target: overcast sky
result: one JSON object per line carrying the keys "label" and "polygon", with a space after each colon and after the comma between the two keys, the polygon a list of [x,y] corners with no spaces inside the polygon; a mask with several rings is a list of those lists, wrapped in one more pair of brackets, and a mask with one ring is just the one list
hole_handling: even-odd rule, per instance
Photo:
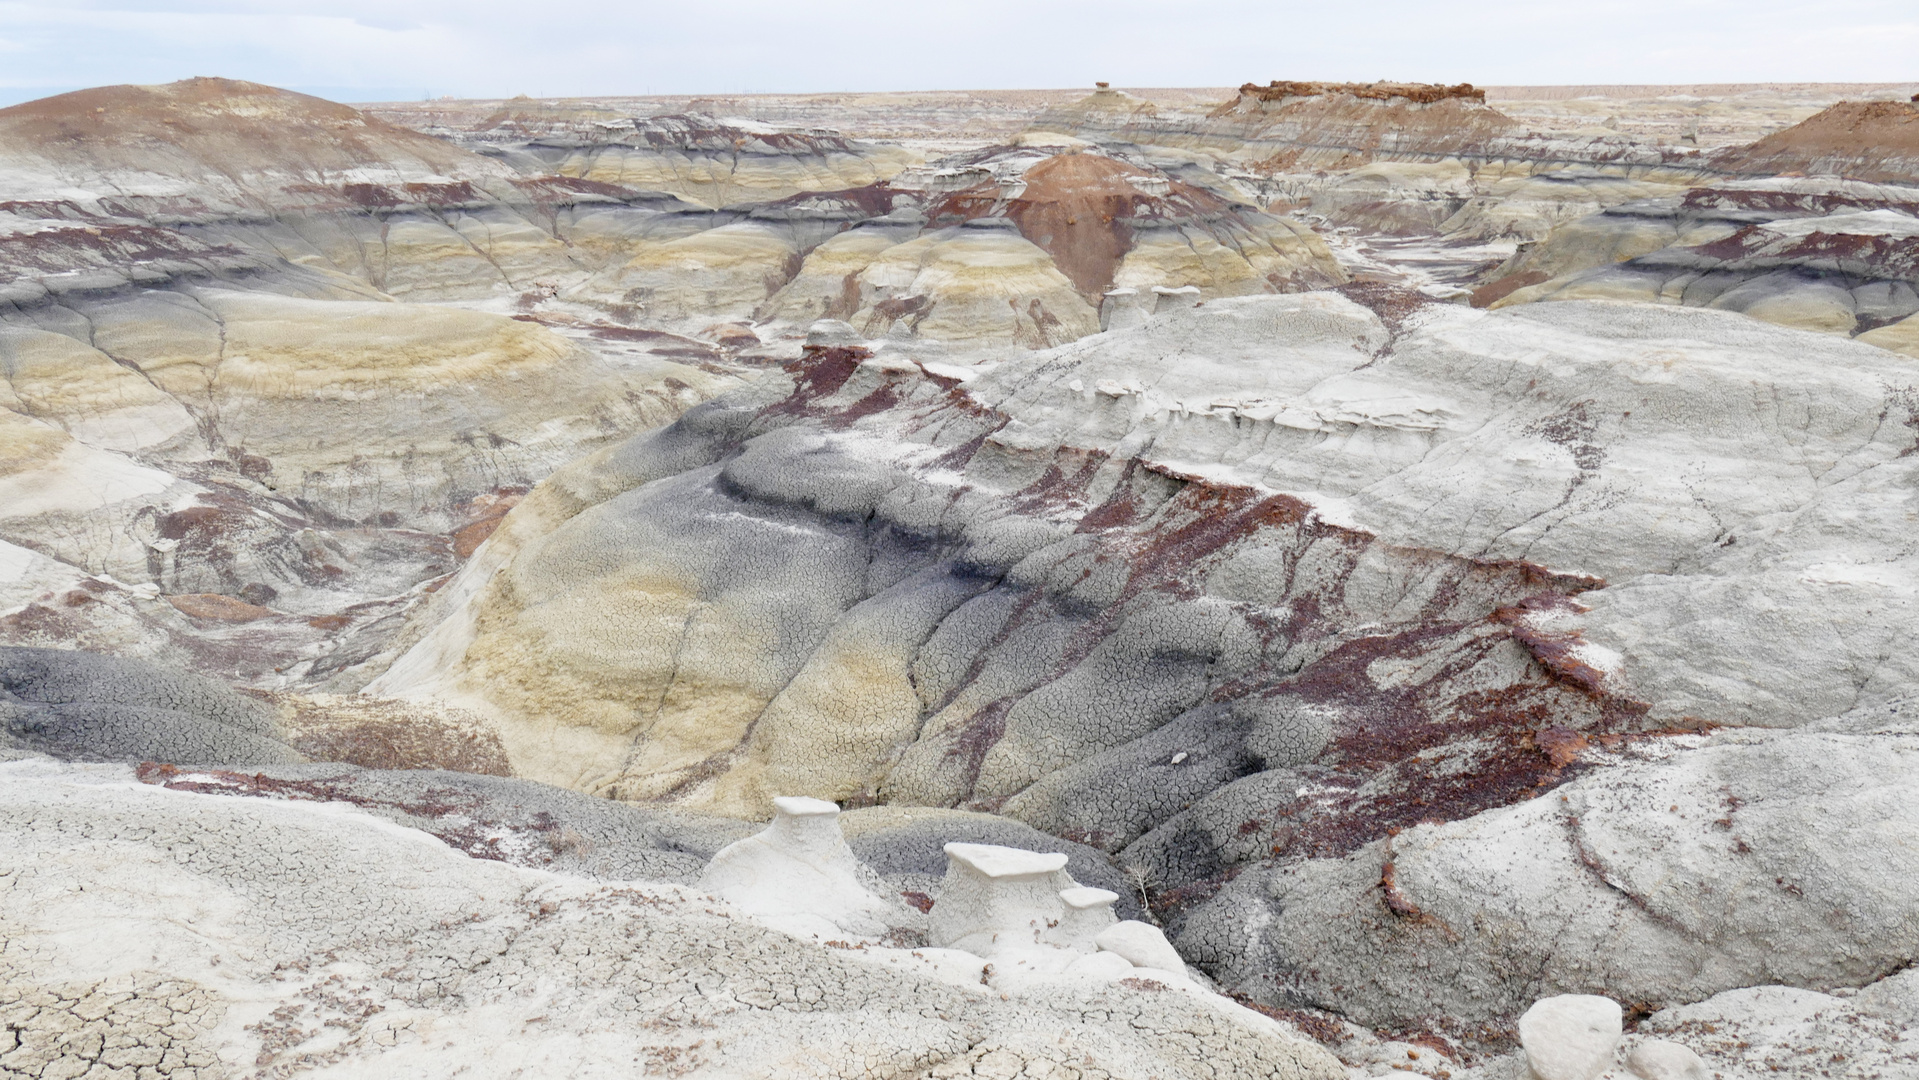
{"label": "overcast sky", "polygon": [[301,4],[279,0],[0,0],[0,104],[97,84],[162,82],[200,74],[243,78],[354,101],[474,96],[1072,87],[1107,79],[1120,86],[1222,86],[1273,79],[1404,80],[1517,84],[1919,80],[1919,0],[1355,0],[1209,0],[1205,3],[1059,0],[972,0],[960,4],[900,0],[694,0],[669,4],[638,0],[346,0]]}

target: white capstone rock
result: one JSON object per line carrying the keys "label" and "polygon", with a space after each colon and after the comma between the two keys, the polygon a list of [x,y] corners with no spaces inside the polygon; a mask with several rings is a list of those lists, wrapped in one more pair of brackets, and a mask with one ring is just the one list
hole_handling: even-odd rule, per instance
{"label": "white capstone rock", "polygon": [[1539,1000],[1519,1019],[1519,1036],[1532,1074],[1539,1080],[1594,1080],[1610,1066],[1623,1033],[1623,1012],[1619,1004],[1605,997],[1590,995],[1560,995]]}
{"label": "white capstone rock", "polygon": [[1184,961],[1158,928],[1136,920],[1124,920],[1116,923],[1097,935],[1094,941],[1098,949],[1119,955],[1136,967],[1161,969],[1184,976],[1185,966]]}
{"label": "white capstone rock", "polygon": [[1197,286],[1188,285],[1178,287],[1154,286],[1152,290],[1156,297],[1154,313],[1159,314],[1193,307],[1201,300],[1201,291]]}
{"label": "white capstone rock", "polygon": [[885,933],[890,907],[860,881],[860,865],[843,838],[837,818],[840,809],[832,802],[802,797],[774,798],[775,817],[766,830],[723,848],[713,857],[700,878],[700,887],[728,901],[736,907],[784,929],[875,935]]}
{"label": "white capstone rock", "polygon": [[1642,1043],[1631,1052],[1627,1064],[1632,1073],[1643,1080],[1711,1080],[1711,1073],[1702,1059],[1691,1049],[1679,1043],[1663,1040],[1651,1040]]}
{"label": "white capstone rock", "polygon": [[1034,946],[1063,919],[1064,907],[1059,895],[1060,877],[1069,857],[1061,853],[1040,853],[994,845],[950,843],[943,848],[948,857],[947,873],[931,917],[929,936],[934,946],[956,948],[988,956],[1004,949]]}
{"label": "white capstone rock", "polygon": [[1112,909],[1119,895],[1108,890],[1089,887],[1077,887],[1063,890],[1058,893],[1063,909],[1059,925],[1044,937],[1046,941],[1061,948],[1082,953],[1095,952],[1097,936],[1118,921]]}

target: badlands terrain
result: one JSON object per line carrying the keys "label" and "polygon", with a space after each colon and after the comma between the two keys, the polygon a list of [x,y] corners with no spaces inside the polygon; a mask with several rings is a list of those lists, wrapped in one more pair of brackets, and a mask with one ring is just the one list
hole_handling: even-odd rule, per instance
{"label": "badlands terrain", "polygon": [[341,103],[208,77],[83,91],[0,109],[0,936],[0,1077],[1216,1077],[1567,1080],[1919,1078],[1919,84],[1517,88],[1269,81],[1229,88]]}

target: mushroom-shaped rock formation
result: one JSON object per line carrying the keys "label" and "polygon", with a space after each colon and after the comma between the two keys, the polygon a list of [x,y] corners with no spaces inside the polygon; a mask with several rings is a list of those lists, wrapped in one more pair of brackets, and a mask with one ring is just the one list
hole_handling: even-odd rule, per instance
{"label": "mushroom-shaped rock formation", "polygon": [[1040,944],[1044,936],[1060,922],[1063,909],[1060,893],[1062,886],[1073,887],[1063,871],[1069,858],[1063,853],[1042,853],[984,844],[952,843],[944,847],[949,860],[947,875],[931,915],[930,938],[935,946],[955,948],[988,956],[1006,949],[1029,948]]}
{"label": "mushroom-shaped rock formation", "polygon": [[1058,925],[1044,940],[1059,947],[1078,952],[1095,952],[1098,935],[1117,922],[1112,907],[1119,898],[1117,894],[1108,890],[1089,887],[1076,887],[1061,890],[1058,895],[1062,905],[1062,913]]}
{"label": "mushroom-shaped rock formation", "polygon": [[1109,890],[1074,886],[1064,870],[1068,856],[985,844],[947,843],[948,873],[932,910],[930,938],[934,945],[987,958],[983,980],[1003,991],[1020,991],[1075,982],[1109,982],[1138,975],[1188,991],[1196,990],[1182,959],[1158,928],[1138,921],[1116,921],[1110,908],[1120,897]]}
{"label": "mushroom-shaped rock formation", "polygon": [[1538,1000],[1519,1020],[1518,1028],[1527,1063],[1536,1080],[1593,1080],[1609,1068],[1622,1035],[1623,1013],[1619,1004],[1608,998],[1591,995],[1559,995]]}
{"label": "mushroom-shaped rock formation", "polygon": [[698,884],[745,911],[782,928],[809,932],[836,931],[862,935],[884,934],[890,922],[904,921],[896,910],[868,887],[863,869],[843,838],[837,819],[840,809],[833,803],[806,797],[778,797],[773,800],[775,817],[766,830],[721,848],[701,875]]}

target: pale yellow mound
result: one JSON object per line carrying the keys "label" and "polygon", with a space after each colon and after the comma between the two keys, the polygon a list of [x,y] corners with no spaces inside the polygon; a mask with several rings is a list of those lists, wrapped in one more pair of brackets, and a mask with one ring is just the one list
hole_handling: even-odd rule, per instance
{"label": "pale yellow mound", "polygon": [[1081,297],[1045,251],[1009,229],[959,228],[928,234],[886,250],[860,276],[863,305],[852,321],[865,335],[878,338],[900,326],[918,336],[941,340],[1045,348],[1099,332],[1098,312]]}

